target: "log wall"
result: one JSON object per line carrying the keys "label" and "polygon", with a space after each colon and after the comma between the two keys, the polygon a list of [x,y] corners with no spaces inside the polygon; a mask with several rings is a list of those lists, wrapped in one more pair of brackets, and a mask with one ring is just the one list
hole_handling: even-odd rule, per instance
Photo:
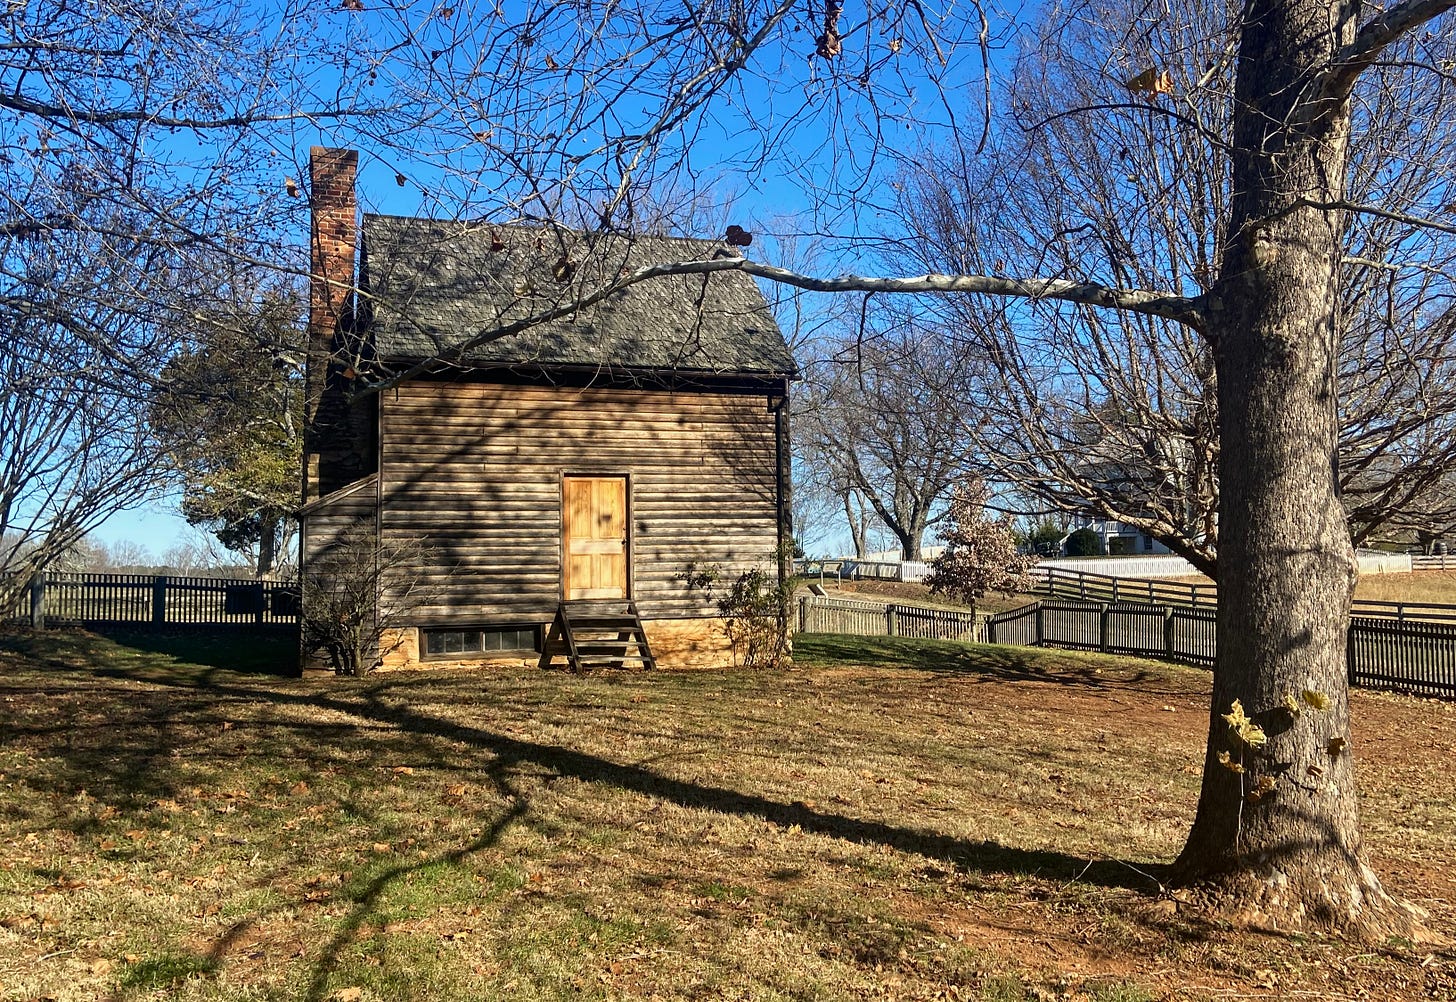
{"label": "log wall", "polygon": [[377,497],[376,478],[371,475],[330,496],[306,505],[300,514],[302,566],[306,570],[320,557],[344,542],[352,533],[356,536],[362,530],[372,535]]}
{"label": "log wall", "polygon": [[688,564],[718,565],[729,575],[753,566],[772,568],[778,539],[775,420],[766,395],[625,389],[594,389],[423,381],[404,384],[381,398],[381,530],[386,541],[419,540],[429,556],[417,583],[423,600],[413,618],[420,624],[549,623],[560,598],[561,544],[561,481],[564,474],[628,476],[632,590],[644,620],[706,617],[716,612],[700,593],[689,593],[680,579]]}

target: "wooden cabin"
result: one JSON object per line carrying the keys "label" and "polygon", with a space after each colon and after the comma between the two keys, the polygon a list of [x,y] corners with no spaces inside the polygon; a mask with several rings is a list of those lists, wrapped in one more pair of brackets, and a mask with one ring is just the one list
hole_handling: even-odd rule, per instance
{"label": "wooden cabin", "polygon": [[[716,567],[725,581],[755,566],[779,579],[789,538],[787,400],[795,365],[764,298],[750,276],[734,271],[647,280],[580,309],[571,306],[628,269],[738,252],[719,241],[617,235],[357,214],[354,195],[355,153],[318,148],[310,172],[314,223],[301,566],[307,595],[311,571],[348,541],[367,540],[400,565],[377,585],[378,614],[391,618],[379,652],[385,667],[508,661],[535,663],[560,631],[559,616],[608,615],[582,603],[597,601],[637,620],[658,666],[729,664],[731,657],[721,619],[709,595],[684,583],[688,568]],[[494,337],[510,325],[555,309],[563,315],[519,333]],[[622,643],[630,639],[628,626],[602,620]]]}

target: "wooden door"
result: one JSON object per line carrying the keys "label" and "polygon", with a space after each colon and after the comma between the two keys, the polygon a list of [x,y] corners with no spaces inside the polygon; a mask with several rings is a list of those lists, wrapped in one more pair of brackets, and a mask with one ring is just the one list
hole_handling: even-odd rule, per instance
{"label": "wooden door", "polygon": [[567,600],[628,598],[629,535],[627,479],[623,477],[565,477],[563,482],[563,594]]}

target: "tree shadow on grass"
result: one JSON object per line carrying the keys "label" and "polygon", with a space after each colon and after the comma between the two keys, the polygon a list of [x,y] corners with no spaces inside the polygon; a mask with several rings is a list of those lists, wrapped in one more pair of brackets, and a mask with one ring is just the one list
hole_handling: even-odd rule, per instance
{"label": "tree shadow on grass", "polygon": [[1158,863],[1139,867],[1155,876],[1142,874],[1117,861],[1088,860],[1052,850],[1025,849],[989,841],[970,841],[928,831],[857,818],[812,807],[803,801],[788,804],[755,794],[668,777],[637,764],[623,764],[566,747],[523,740],[427,714],[380,698],[388,691],[387,684],[362,691],[359,703],[338,703],[326,696],[323,701],[374,720],[391,723],[410,734],[426,734],[490,752],[507,770],[524,764],[547,769],[555,774],[659,798],[684,807],[757,818],[785,829],[796,826],[803,830],[863,844],[878,844],[936,859],[965,871],[981,871],[1077,880],[1098,885],[1147,891],[1158,889]]}
{"label": "tree shadow on grass", "polygon": [[298,633],[296,629],[271,628],[260,630],[241,627],[233,630],[167,630],[107,629],[100,634],[120,646],[143,654],[169,658],[180,664],[195,665],[225,670],[235,674],[252,674],[282,677],[297,677],[300,672]]}
{"label": "tree shadow on grass", "polygon": [[[492,845],[527,813],[527,800],[515,790],[513,780],[532,774],[572,779],[655,798],[685,808],[740,816],[862,845],[879,845],[924,856],[945,868],[966,874],[1027,876],[1143,892],[1159,891],[1164,866],[1082,858],[1064,852],[958,838],[929,829],[863,818],[798,801],[789,803],[756,793],[665,775],[642,763],[624,763],[562,745],[526,739],[420,708],[427,699],[449,698],[434,680],[408,675],[341,683],[336,687],[267,683],[220,671],[204,676],[157,678],[151,669],[112,665],[102,671],[111,678],[134,678],[152,685],[115,693],[111,713],[73,741],[65,719],[28,719],[11,733],[28,744],[50,744],[49,753],[66,762],[66,772],[55,777],[56,790],[83,784],[94,796],[130,809],[166,795],[179,783],[178,762],[201,755],[247,754],[310,763],[314,769],[352,761],[376,771],[382,763],[408,761],[416,766],[454,772],[493,786],[505,804],[477,837],[421,861],[401,861],[382,870],[348,896],[347,910],[313,962],[306,998],[324,999],[331,975],[382,905],[390,888],[416,871],[439,862],[457,862]],[[220,934],[210,955],[219,961],[247,926],[241,922]],[[4,691],[23,702],[26,687],[12,682]],[[71,685],[71,699],[88,699],[86,687]],[[43,676],[35,695],[53,695]],[[228,708],[250,704],[252,708],[236,714]]]}
{"label": "tree shadow on grass", "polygon": [[297,677],[299,673],[299,646],[297,629],[157,629],[117,627],[95,632],[77,628],[57,627],[42,631],[8,628],[0,629],[0,653],[14,653],[43,668],[85,670],[97,676],[190,684],[206,684],[215,677],[257,675],[277,677]]}

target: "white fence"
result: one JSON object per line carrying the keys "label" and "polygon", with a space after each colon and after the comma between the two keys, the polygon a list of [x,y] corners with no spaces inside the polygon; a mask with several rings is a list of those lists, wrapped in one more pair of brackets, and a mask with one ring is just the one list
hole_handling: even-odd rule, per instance
{"label": "white fence", "polygon": [[[1201,573],[1184,558],[1174,555],[1133,557],[1088,557],[1043,559],[1033,566],[1032,573],[1045,578],[1047,570],[1091,573],[1110,577],[1142,579],[1195,576]],[[923,561],[860,560],[845,558],[820,560],[795,560],[794,573],[807,577],[842,580],[881,580],[911,582],[921,582],[930,574],[930,564]],[[1357,553],[1360,574],[1409,573],[1413,570],[1456,570],[1456,555],[1421,556],[1360,549]]]}
{"label": "white fence", "polygon": [[794,561],[794,572],[801,576],[821,579],[832,578],[839,580],[881,580],[911,582],[922,582],[930,573],[930,563],[922,561],[880,561],[841,558],[837,559],[814,560],[802,559]]}
{"label": "white fence", "polygon": [[[1143,557],[1052,558],[1040,561],[1033,569],[1054,568],[1067,571],[1080,571],[1120,578],[1157,578],[1193,576],[1201,573],[1186,560],[1174,554]],[[1414,557],[1410,555],[1373,550],[1358,550],[1357,555],[1360,573],[1368,575],[1392,573],[1407,573],[1415,569],[1456,568],[1456,557]]]}
{"label": "white fence", "polygon": [[1200,572],[1185,559],[1174,554],[1142,557],[1098,557],[1052,558],[1039,561],[1033,569],[1050,568],[1069,571],[1083,571],[1098,574],[1119,577],[1154,578],[1196,575]]}

